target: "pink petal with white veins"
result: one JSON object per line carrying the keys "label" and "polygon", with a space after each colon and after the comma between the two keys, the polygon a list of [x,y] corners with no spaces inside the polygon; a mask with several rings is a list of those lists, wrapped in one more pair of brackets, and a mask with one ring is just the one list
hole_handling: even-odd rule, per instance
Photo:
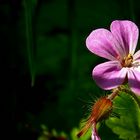
{"label": "pink petal with white veins", "polygon": [[98,65],[94,68],[92,73],[93,77],[93,78],[99,87],[103,88],[101,89],[109,90],[117,87],[123,83],[126,76],[127,70],[126,68],[121,68],[121,67],[118,61],[109,61]]}
{"label": "pink petal with white veins", "polygon": [[114,36],[118,41],[119,45],[120,43],[120,47],[123,51],[125,57],[128,53],[129,53],[133,55],[135,51],[138,39],[139,32],[138,28],[135,23],[132,22],[127,20],[115,20],[117,21],[113,21],[111,24],[111,31]]}
{"label": "pink petal with white veins", "polygon": [[134,69],[140,72],[140,50],[136,52],[133,57],[133,61],[132,65],[133,69]]}
{"label": "pink petal with white veins", "polygon": [[140,72],[136,70],[130,70],[129,68],[128,75],[128,83],[131,89],[135,94],[140,95]]}
{"label": "pink petal with white veins", "polygon": [[136,60],[140,60],[140,50],[138,51],[133,55],[133,59]]}
{"label": "pink petal with white veins", "polygon": [[116,41],[111,32],[105,29],[98,29],[93,31],[92,31],[90,35],[87,37],[86,41],[86,45],[89,50],[93,53],[101,57],[105,58],[109,60],[117,60],[115,59],[119,57],[119,55],[116,49],[115,44]]}

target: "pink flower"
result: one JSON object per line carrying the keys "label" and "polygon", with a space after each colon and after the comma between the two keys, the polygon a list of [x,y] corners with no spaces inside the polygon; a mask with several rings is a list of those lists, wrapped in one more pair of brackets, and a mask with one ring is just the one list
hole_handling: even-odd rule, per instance
{"label": "pink flower", "polygon": [[97,84],[99,86],[103,89],[108,90],[113,89],[123,84],[127,81],[132,91],[137,94],[140,95],[140,50],[135,53],[136,46],[137,44],[139,31],[137,26],[133,22],[126,20],[116,20],[111,23],[110,29],[111,31],[104,29],[103,28],[92,31],[90,35],[87,37],[86,41],[86,45],[89,50],[93,53],[101,57],[108,59],[109,61],[98,65],[94,68],[92,73],[93,77]]}
{"label": "pink flower", "polygon": [[98,134],[96,129],[96,125],[94,125],[92,131],[92,133],[91,140],[101,140]]}

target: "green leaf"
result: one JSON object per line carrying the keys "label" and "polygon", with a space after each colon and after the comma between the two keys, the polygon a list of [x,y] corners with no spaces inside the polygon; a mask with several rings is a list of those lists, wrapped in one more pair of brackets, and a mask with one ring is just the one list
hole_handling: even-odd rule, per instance
{"label": "green leaf", "polygon": [[119,118],[115,117],[110,117],[106,122],[107,126],[112,129],[113,132],[118,135],[120,139],[128,140],[139,140],[140,138],[140,109],[134,99],[129,95],[125,93],[121,93],[120,96],[116,97],[116,99],[114,101],[114,109],[113,111],[118,114],[119,114]]}

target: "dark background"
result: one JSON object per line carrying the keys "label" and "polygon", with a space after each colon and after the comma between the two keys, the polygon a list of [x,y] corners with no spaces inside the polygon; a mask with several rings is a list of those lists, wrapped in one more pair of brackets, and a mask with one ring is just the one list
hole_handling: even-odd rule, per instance
{"label": "dark background", "polygon": [[[2,79],[6,89],[10,89],[6,96],[11,104],[7,107],[12,113],[12,119],[16,119],[16,127],[18,139],[35,140],[41,135],[42,130],[41,125],[45,125],[48,129],[49,136],[46,136],[46,140],[57,136],[53,136],[52,129],[55,129],[59,136],[59,132],[64,132],[67,136],[67,138],[72,139],[70,135],[73,128],[78,128],[81,119],[86,117],[89,113],[88,108],[92,105],[88,102],[93,102],[96,98],[106,94],[105,92],[98,88],[92,78],[91,73],[94,66],[104,61],[104,60],[90,53],[85,46],[85,40],[91,31],[97,28],[107,28],[108,30],[112,21],[118,19],[126,19],[134,21],[140,28],[140,0],[68,0],[0,0],[0,34],[2,50],[1,51],[2,61],[6,60],[2,69],[6,74],[1,76],[5,77]],[[112,136],[115,140],[119,139],[114,133],[103,125],[100,131],[103,139],[107,139],[108,134]]]}

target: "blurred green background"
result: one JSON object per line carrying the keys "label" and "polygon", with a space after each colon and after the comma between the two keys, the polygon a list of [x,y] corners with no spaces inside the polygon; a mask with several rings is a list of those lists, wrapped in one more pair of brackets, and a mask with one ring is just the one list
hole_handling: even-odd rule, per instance
{"label": "blurred green background", "polygon": [[[104,60],[90,53],[85,46],[85,40],[91,31],[97,28],[107,28],[108,30],[112,21],[118,19],[126,19],[134,21],[140,28],[140,0],[60,0],[0,0],[0,15],[1,20],[0,25],[0,32],[1,42],[4,46],[4,50],[1,55],[5,58],[8,64],[8,71],[7,71],[10,81],[8,82],[13,96],[11,99],[15,107],[15,114],[18,140],[51,140],[56,139],[60,140],[67,139],[77,140],[76,135],[80,127],[80,121],[88,115],[91,104],[98,97],[107,94],[99,88],[98,88],[92,78],[91,73],[94,66],[104,61]],[[99,132],[103,140],[107,140],[109,136],[111,140],[115,140],[120,139],[104,124],[100,127]],[[85,140],[90,138],[89,134]]]}

